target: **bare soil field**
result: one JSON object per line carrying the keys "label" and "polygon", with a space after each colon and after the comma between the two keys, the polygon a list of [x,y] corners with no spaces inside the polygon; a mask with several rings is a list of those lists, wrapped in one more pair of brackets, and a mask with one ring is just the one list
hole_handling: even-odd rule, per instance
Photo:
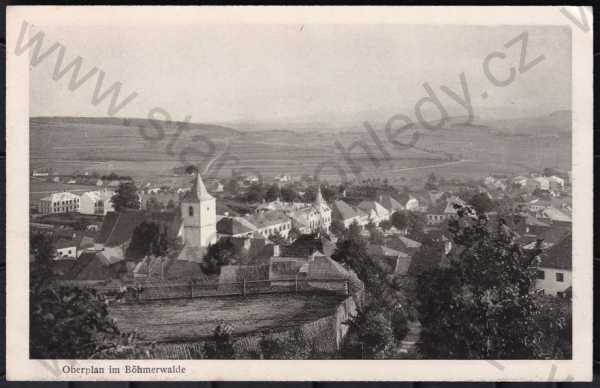
{"label": "bare soil field", "polygon": [[313,321],[331,314],[344,297],[324,293],[307,295],[295,294],[276,294],[241,297],[216,297],[170,300],[125,304],[116,304],[109,307],[109,312],[122,332],[138,331],[141,341],[174,342],[184,342],[209,337],[217,325],[224,322],[232,326],[235,335],[245,334],[265,330],[281,330]]}

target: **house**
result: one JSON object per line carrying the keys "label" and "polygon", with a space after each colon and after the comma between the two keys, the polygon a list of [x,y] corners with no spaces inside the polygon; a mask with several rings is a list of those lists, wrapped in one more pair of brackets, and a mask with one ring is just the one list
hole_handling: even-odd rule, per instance
{"label": "house", "polygon": [[248,215],[241,217],[222,217],[217,223],[217,232],[220,237],[258,237],[267,238],[277,233],[283,237],[287,238],[292,227],[292,221],[283,211],[277,210],[273,210],[256,214]]}
{"label": "house", "polygon": [[39,200],[39,209],[40,213],[45,214],[62,213],[75,212],[79,212],[80,206],[80,196],[69,192],[61,192],[57,193],[54,193]]}
{"label": "house", "polygon": [[541,290],[546,294],[552,295],[561,296],[572,286],[572,236],[569,234],[557,244],[541,254],[540,261],[538,265],[538,274],[536,282],[536,287]]}
{"label": "house", "polygon": [[52,170],[48,168],[35,168],[33,169],[32,170],[32,174],[30,174],[34,177],[47,177],[51,174]]}
{"label": "house", "polygon": [[320,252],[327,256],[331,256],[334,252],[336,248],[335,241],[321,234],[307,234],[299,237],[291,244],[287,246],[282,246],[281,249],[282,254],[288,256],[301,256],[299,257],[309,256],[316,252]]}
{"label": "house", "polygon": [[410,265],[411,257],[409,254],[380,244],[369,244],[367,248],[367,252],[371,257],[380,261],[384,268],[395,274],[401,274],[403,275],[407,273]]}
{"label": "house", "polygon": [[564,179],[553,175],[548,178],[550,187],[551,190],[556,191],[563,191],[565,183]]}
{"label": "house", "polygon": [[251,237],[254,233],[256,231],[256,227],[243,217],[222,217],[217,223],[217,232],[219,238],[224,237],[234,237],[238,238],[247,237]]}
{"label": "house", "polygon": [[532,179],[536,182],[537,182],[537,188],[539,188],[541,190],[550,190],[550,179],[547,177],[539,176],[541,177],[536,177]]}
{"label": "house", "polygon": [[364,212],[368,217],[369,222],[371,222],[376,225],[383,221],[389,220],[391,213],[379,203],[375,201],[367,200],[361,202],[357,207]]}
{"label": "house", "polygon": [[350,205],[344,201],[340,200],[336,200],[332,205],[332,217],[337,220],[342,222],[347,229],[352,223],[357,222],[361,226],[365,226],[368,222],[368,215],[361,210]]}
{"label": "house", "polygon": [[422,245],[420,242],[414,240],[402,235],[393,235],[385,239],[385,243],[388,247],[404,252],[409,253],[407,254],[412,255],[419,250]]}
{"label": "house", "polygon": [[77,258],[78,244],[78,239],[57,239],[53,244],[56,251],[56,255],[54,260],[75,259]]}
{"label": "house", "polygon": [[339,290],[343,284],[334,280],[346,281],[351,293],[355,290],[363,289],[363,284],[352,271],[347,269],[342,265],[319,251],[316,251],[308,256],[284,256],[275,255],[269,259],[269,279],[272,285],[290,286],[294,283],[296,278],[300,287],[308,287],[316,289],[335,289]]}
{"label": "house", "polygon": [[106,215],[110,211],[115,211],[112,202],[112,198],[115,193],[114,191],[106,189],[100,190],[87,192],[83,193],[80,198],[80,208],[79,212],[83,214],[96,215]]}
{"label": "house", "polygon": [[386,195],[379,195],[378,198],[378,203],[386,209],[390,215],[397,211],[401,211],[405,209],[405,207],[399,202],[390,195],[388,194],[384,194]]}
{"label": "house", "polygon": [[520,175],[515,177],[512,180],[513,185],[516,185],[521,187],[522,188],[526,186],[528,178],[524,176]]}
{"label": "house", "polygon": [[105,217],[101,228],[95,240],[94,249],[99,250],[105,249],[109,247],[118,247],[124,252],[126,252],[134,232],[137,227],[145,221],[157,224],[161,235],[165,235],[170,240],[174,240],[183,237],[183,221],[178,211],[153,212],[138,210],[127,209],[117,212],[109,212]]}
{"label": "house", "polygon": [[224,191],[224,184],[217,180],[214,181],[211,181],[208,185],[208,190],[211,192],[216,193],[220,193]]}
{"label": "house", "polygon": [[70,280],[85,281],[103,281],[117,279],[126,273],[126,267],[123,252],[120,248],[109,248],[102,251],[94,252],[84,252],[77,260],[65,278]]}
{"label": "house", "polygon": [[287,238],[292,227],[292,220],[282,211],[276,210],[274,211],[270,211],[258,214],[248,215],[244,216],[243,218],[255,227],[255,233],[265,238],[267,238],[274,234],[279,233],[282,237]]}
{"label": "house", "polygon": [[549,207],[541,211],[539,218],[549,220],[553,222],[570,223],[572,222],[571,216],[560,210],[553,207]]}
{"label": "house", "polygon": [[419,211],[420,209],[420,203],[418,199],[418,198],[411,194],[405,193],[401,194],[400,194],[398,202],[399,202],[403,209],[407,210],[408,211]]}
{"label": "house", "polygon": [[452,196],[446,199],[446,206],[444,210],[444,212],[448,217],[457,215],[457,206],[465,206],[466,204],[467,203],[457,196]]}
{"label": "house", "polygon": [[445,212],[446,208],[446,204],[442,203],[438,203],[429,208],[426,215],[426,225],[438,225],[442,223],[446,220],[447,216]]}
{"label": "house", "polygon": [[159,190],[150,192],[141,196],[141,203],[142,209],[151,210],[157,210],[157,207],[163,209],[179,207],[180,197],[179,193],[173,192],[163,192]]}
{"label": "house", "polygon": [[282,175],[277,175],[274,179],[275,182],[283,183],[287,183],[292,181],[292,179],[289,175],[285,174],[280,174]]}
{"label": "house", "polygon": [[280,209],[292,220],[292,225],[302,233],[307,234],[316,233],[322,231],[328,233],[330,229],[332,218],[332,210],[323,198],[320,187],[319,186],[315,200],[311,203],[297,203],[287,204],[279,202]]}
{"label": "house", "polygon": [[550,207],[551,207],[551,202],[547,200],[536,198],[532,200],[527,204],[527,210],[530,212],[534,213],[538,213]]}

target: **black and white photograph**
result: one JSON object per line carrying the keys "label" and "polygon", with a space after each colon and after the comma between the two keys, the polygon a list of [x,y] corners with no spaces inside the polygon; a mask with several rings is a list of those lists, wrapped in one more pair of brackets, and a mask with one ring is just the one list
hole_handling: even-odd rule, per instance
{"label": "black and white photograph", "polygon": [[[24,341],[22,358],[38,363],[38,376],[47,379],[190,379],[196,364],[206,377],[208,365],[227,380],[227,364],[202,364],[211,361],[255,360],[257,368],[273,368],[262,362],[311,360],[322,369],[341,361],[360,369],[369,360],[398,361],[376,376],[402,380],[407,367],[425,362],[477,361],[473,366],[502,379],[548,379],[591,378],[591,364],[569,369],[591,352],[591,272],[591,161],[591,118],[591,69],[592,13],[584,7],[537,7],[541,19],[510,18],[509,12],[480,12],[474,7],[453,7],[447,23],[435,22],[443,14],[425,7],[357,8],[336,22],[331,9],[263,10],[252,7],[189,7],[194,11],[127,7],[14,7],[7,58],[26,80],[9,86],[8,146],[23,147],[18,163],[8,150],[7,240],[19,241],[6,262],[19,262],[20,281],[9,284],[9,315],[18,308]],[[544,369],[510,371],[514,360],[541,361]],[[19,126],[27,135],[20,141],[11,126],[10,109],[18,109]],[[424,370],[422,377],[444,379],[452,372]],[[353,379],[351,372],[331,371],[331,379]],[[10,92],[28,104],[10,107]],[[265,370],[247,376],[266,376]]]}

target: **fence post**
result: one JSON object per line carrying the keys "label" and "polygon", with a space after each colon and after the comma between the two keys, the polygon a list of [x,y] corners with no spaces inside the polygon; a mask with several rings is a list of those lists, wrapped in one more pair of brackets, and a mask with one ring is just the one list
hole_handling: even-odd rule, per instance
{"label": "fence post", "polygon": [[247,279],[243,278],[242,285],[242,295],[245,296],[246,296],[246,280]]}
{"label": "fence post", "polygon": [[298,274],[296,274],[295,277],[295,291],[297,294],[298,290]]}

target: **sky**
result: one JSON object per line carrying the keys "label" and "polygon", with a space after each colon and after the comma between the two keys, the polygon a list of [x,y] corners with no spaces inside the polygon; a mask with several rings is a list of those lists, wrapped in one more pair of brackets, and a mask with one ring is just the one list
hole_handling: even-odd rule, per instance
{"label": "sky", "polygon": [[[402,113],[414,118],[415,103],[428,94],[422,84],[428,83],[451,115],[465,115],[467,110],[439,89],[443,84],[463,98],[459,74],[464,72],[475,115],[486,118],[499,118],[544,115],[556,110],[571,109],[570,31],[567,27],[546,26],[472,26],[308,24],[304,25],[212,24],[177,25],[158,25],[151,28],[132,25],[111,26],[107,25],[39,27],[45,34],[44,48],[58,41],[65,47],[63,66],[79,55],[83,60],[80,76],[95,66],[104,72],[106,86],[118,81],[122,84],[121,99],[134,91],[138,95],[115,115],[122,117],[147,117],[151,109],[158,107],[169,113],[171,120],[182,120],[189,115],[192,122],[231,123],[240,122],[329,123],[388,117],[393,114]],[[58,50],[30,69],[30,116],[107,116],[108,99],[96,105],[90,102],[96,83],[96,74],[82,86],[72,92],[68,87],[70,73],[58,80],[52,79]],[[512,65],[516,71],[515,79],[508,86],[494,86],[483,70],[484,58],[497,50],[506,56],[492,59],[488,69],[499,79],[507,78]],[[522,40],[507,48],[504,44],[527,31],[526,63],[543,54],[545,58],[525,72],[518,71]],[[425,114],[434,114],[438,110],[431,104],[423,104]]]}

